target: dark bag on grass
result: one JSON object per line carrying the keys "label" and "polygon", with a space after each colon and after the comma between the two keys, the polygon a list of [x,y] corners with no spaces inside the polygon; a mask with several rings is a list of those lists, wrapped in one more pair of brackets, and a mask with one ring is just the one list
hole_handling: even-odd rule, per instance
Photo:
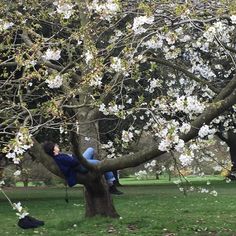
{"label": "dark bag on grass", "polygon": [[24,229],[36,228],[44,225],[44,221],[41,221],[34,218],[30,216],[25,216],[25,217],[19,220],[18,222],[18,226]]}

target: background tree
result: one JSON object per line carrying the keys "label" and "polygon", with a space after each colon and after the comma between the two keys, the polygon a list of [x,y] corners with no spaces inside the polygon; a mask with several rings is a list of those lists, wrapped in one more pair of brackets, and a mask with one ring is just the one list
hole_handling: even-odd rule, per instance
{"label": "background tree", "polygon": [[[0,128],[2,151],[12,162],[18,165],[26,151],[30,150],[30,155],[39,160],[52,172],[63,177],[54,162],[44,153],[40,144],[48,133],[57,133],[56,140],[60,139],[72,147],[79,160],[91,171],[85,175],[78,175],[78,181],[85,186],[86,208],[86,216],[92,216],[99,214],[114,217],[118,216],[102,176],[103,171],[122,169],[135,166],[158,157],[162,154],[174,150],[180,152],[179,163],[185,167],[191,165],[196,150],[208,145],[219,124],[223,122],[226,131],[235,130],[236,81],[235,76],[235,27],[236,19],[234,5],[225,1],[184,1],[158,1],[158,3],[146,1],[79,1],[64,0],[50,1],[18,1],[10,2],[2,0],[0,8],[3,17],[0,22],[1,39],[0,78],[1,95],[0,114],[1,124]],[[109,153],[98,166],[90,166],[80,153],[88,146],[93,146],[101,158],[101,143],[106,140],[105,147]],[[149,148],[144,148],[138,152],[129,153],[129,147],[144,130],[157,139],[156,145]],[[108,126],[112,128],[104,131],[103,119]]]}

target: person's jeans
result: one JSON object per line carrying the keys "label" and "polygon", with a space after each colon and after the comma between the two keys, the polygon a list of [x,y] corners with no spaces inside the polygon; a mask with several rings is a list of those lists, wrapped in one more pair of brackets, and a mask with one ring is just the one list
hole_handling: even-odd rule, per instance
{"label": "person's jeans", "polygon": [[[88,162],[92,164],[96,164],[100,162],[99,160],[94,159],[94,155],[95,151],[94,148],[90,147],[88,148],[87,148],[83,154],[83,157],[87,159]],[[109,172],[105,172],[104,175],[106,180],[109,185],[112,185],[115,180],[115,178],[112,172],[110,170]],[[87,173],[88,171],[85,167],[81,165],[79,169],[80,172],[83,173]]]}

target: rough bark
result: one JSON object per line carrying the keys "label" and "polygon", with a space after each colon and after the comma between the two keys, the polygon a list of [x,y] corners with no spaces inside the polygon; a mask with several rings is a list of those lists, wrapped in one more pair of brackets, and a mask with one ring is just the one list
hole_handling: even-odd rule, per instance
{"label": "rough bark", "polygon": [[[228,131],[227,133],[227,137],[223,136],[222,133],[218,133],[218,137],[222,140],[228,145],[229,149],[230,157],[232,166],[231,167],[230,173],[231,171],[231,173],[235,173],[236,171],[236,133],[235,133],[232,131]],[[236,181],[236,176],[234,178]]]}
{"label": "rough bark", "polygon": [[86,216],[88,217],[92,217],[98,215],[115,218],[119,216],[116,210],[115,209],[112,199],[104,179],[102,178],[101,178],[96,179],[96,180],[85,185],[85,189],[86,209]]}

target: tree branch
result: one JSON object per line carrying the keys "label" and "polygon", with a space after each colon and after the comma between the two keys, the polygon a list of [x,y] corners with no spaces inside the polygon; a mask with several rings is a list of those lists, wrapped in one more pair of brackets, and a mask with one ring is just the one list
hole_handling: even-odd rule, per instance
{"label": "tree branch", "polygon": [[182,66],[175,64],[172,63],[166,60],[162,59],[160,59],[152,57],[148,57],[148,60],[157,62],[158,63],[177,70],[182,72],[183,73],[191,79],[192,79],[197,82],[203,84],[201,85],[206,85],[214,92],[218,94],[220,91],[220,90],[216,88],[209,82],[204,80],[197,77],[192,73],[190,72]]}
{"label": "tree branch", "polygon": [[[228,109],[233,105],[236,104],[236,90],[235,88],[231,95],[230,95],[222,101],[215,103],[210,104],[204,111],[201,115],[196,118],[191,124],[191,130],[186,134],[179,137],[187,142],[197,136],[199,130],[203,124],[208,124],[215,118]],[[104,172],[107,171],[112,170],[125,169],[123,168],[133,167],[155,158],[159,158],[159,157],[166,152],[160,151],[157,146],[147,149],[143,149],[142,151],[130,155],[126,155],[120,158],[107,160],[103,160],[98,166],[99,169]]]}

